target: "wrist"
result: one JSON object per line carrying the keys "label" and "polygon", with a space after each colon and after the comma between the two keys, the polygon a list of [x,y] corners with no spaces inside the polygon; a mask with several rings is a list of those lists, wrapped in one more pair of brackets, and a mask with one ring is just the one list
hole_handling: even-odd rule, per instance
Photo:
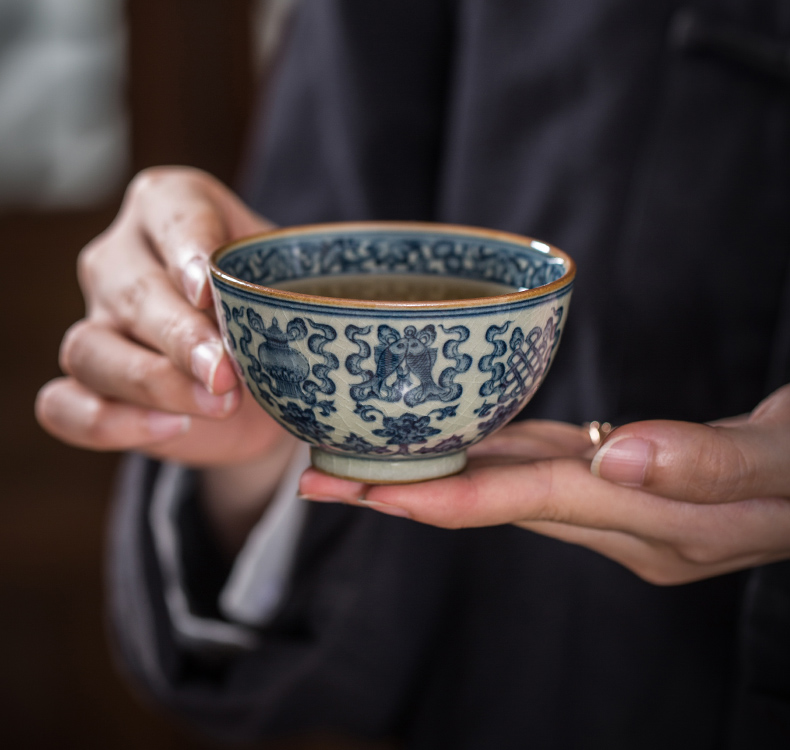
{"label": "wrist", "polygon": [[199,475],[199,495],[205,517],[213,529],[223,552],[233,558],[242,547],[249,533],[266,509],[290,462],[299,441],[288,434],[259,459],[238,465],[210,467],[202,470]]}

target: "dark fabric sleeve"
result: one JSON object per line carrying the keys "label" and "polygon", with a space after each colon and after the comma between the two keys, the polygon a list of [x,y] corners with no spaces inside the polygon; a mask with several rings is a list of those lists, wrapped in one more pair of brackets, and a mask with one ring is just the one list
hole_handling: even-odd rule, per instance
{"label": "dark fabric sleeve", "polygon": [[274,622],[260,633],[260,647],[248,652],[193,650],[178,642],[170,626],[147,518],[157,464],[137,455],[126,461],[115,500],[109,548],[108,579],[111,625],[118,658],[133,682],[158,703],[176,713],[201,730],[224,739],[251,739],[276,734],[317,729],[340,730],[370,736],[397,735],[410,696],[430,655],[439,630],[451,567],[453,534],[364,510],[339,506],[316,506],[310,513],[294,571],[291,596]]}
{"label": "dark fabric sleeve", "polygon": [[790,742],[790,561],[761,567],[751,572],[747,592],[742,625],[742,678],[737,699],[733,734],[728,748],[732,750],[747,750],[754,747],[763,750],[784,750]]}
{"label": "dark fabric sleeve", "polygon": [[[181,550],[184,578],[183,585],[188,598],[190,610],[200,617],[223,619],[218,606],[219,595],[231,571],[230,561],[222,552],[206,517],[201,502],[181,502],[178,512],[177,523],[180,534]],[[190,493],[194,498],[195,488],[194,475],[189,488]]]}

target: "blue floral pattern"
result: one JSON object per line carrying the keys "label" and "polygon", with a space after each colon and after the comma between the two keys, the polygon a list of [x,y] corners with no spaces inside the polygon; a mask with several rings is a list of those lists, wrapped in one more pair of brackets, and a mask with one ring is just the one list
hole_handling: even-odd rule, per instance
{"label": "blue floral pattern", "polygon": [[385,446],[375,446],[367,440],[351,431],[344,439],[343,443],[333,443],[333,446],[341,450],[363,455],[368,454],[386,454],[391,453],[391,450]]}
{"label": "blue floral pattern", "polygon": [[423,447],[414,452],[418,454],[435,454],[450,453],[459,451],[470,445],[471,441],[464,441],[460,435],[453,435],[438,442],[436,445]]}
{"label": "blue floral pattern", "polygon": [[311,442],[319,444],[329,440],[329,433],[334,432],[334,427],[318,421],[312,409],[303,409],[293,402],[288,402],[286,406],[279,405],[283,421],[292,427],[298,436]]}
{"label": "blue floral pattern", "polygon": [[474,238],[449,240],[445,237],[418,237],[392,232],[363,239],[329,234],[308,239],[271,239],[251,248],[246,246],[224,256],[219,264],[222,270],[240,279],[258,284],[269,285],[297,278],[335,274],[362,273],[413,273],[450,274],[479,279],[490,279],[516,288],[529,289],[560,279],[565,267],[553,257],[508,242],[484,241]]}
{"label": "blue floral pattern", "polygon": [[[390,311],[385,305],[356,310],[345,304],[305,303],[292,296],[268,298],[215,279],[218,319],[228,351],[234,354],[234,365],[260,403],[292,433],[328,452],[375,458],[418,456],[425,458],[459,452],[508,422],[524,406],[543,380],[559,341],[569,287],[542,300],[492,301],[479,306]],[[363,273],[432,274],[491,281],[526,290],[562,278],[566,263],[545,251],[494,238],[432,236],[430,232],[371,232],[369,236],[349,236],[318,232],[306,238],[275,237],[232,248],[218,260],[221,269],[242,280],[265,285],[310,276]]]}
{"label": "blue floral pattern", "polygon": [[398,445],[397,453],[402,455],[409,454],[409,445],[426,443],[429,437],[440,434],[441,430],[434,428],[430,426],[430,416],[421,417],[409,412],[402,414],[399,418],[383,417],[383,427],[372,431],[375,435],[387,438],[386,445]]}
{"label": "blue floral pattern", "polygon": [[484,437],[508,423],[518,412],[521,406],[519,402],[514,400],[509,403],[499,405],[490,420],[477,424],[480,435]]}
{"label": "blue floral pattern", "polygon": [[[318,420],[317,413],[326,419],[337,411],[334,400],[318,399],[317,394],[333,395],[338,387],[330,375],[339,368],[339,357],[330,350],[337,337],[335,327],[297,316],[282,324],[275,315],[267,321],[250,307],[229,307],[223,303],[222,327],[231,347],[240,351],[247,361],[247,373],[263,402],[280,407],[281,419],[292,432],[314,444],[327,444],[339,451],[368,455],[439,454],[463,449],[474,441],[455,434],[428,445],[429,440],[443,431],[433,424],[457,417],[463,387],[454,379],[471,369],[473,358],[459,349],[470,337],[469,327],[428,324],[418,327],[410,324],[401,329],[385,324],[379,325],[372,342],[373,327],[348,324],[343,333],[358,351],[345,357],[345,371],[359,380],[345,385],[356,404],[354,412],[362,423],[371,424],[363,436],[352,430],[335,437],[336,427]],[[558,306],[543,326],[535,326],[526,334],[509,320],[489,327],[484,335],[490,350],[476,363],[479,371],[489,376],[479,388],[479,395],[486,398],[473,412],[481,418],[476,430],[484,437],[510,420],[540,384],[559,338],[563,308]],[[411,410],[396,417],[386,411],[385,405],[401,403],[412,410],[429,402],[457,402],[420,413]],[[307,351],[321,360],[311,366],[305,354],[293,347],[297,343],[307,343]],[[439,360],[439,348],[447,365],[434,380],[433,372]],[[370,441],[373,436],[384,439],[383,444]],[[231,330],[232,325],[241,332],[237,339]],[[254,349],[254,334],[259,342]]]}

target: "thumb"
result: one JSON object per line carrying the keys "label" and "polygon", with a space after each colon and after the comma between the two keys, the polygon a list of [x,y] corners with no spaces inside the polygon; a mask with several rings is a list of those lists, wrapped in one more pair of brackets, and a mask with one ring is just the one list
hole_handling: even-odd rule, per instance
{"label": "thumb", "polygon": [[754,497],[777,496],[790,497],[790,387],[786,386],[765,400],[746,421],[729,425],[708,425],[671,421],[645,421],[623,426],[612,433],[594,457],[591,468],[593,474],[618,484],[641,488],[655,494],[679,500],[700,503],[721,503]]}

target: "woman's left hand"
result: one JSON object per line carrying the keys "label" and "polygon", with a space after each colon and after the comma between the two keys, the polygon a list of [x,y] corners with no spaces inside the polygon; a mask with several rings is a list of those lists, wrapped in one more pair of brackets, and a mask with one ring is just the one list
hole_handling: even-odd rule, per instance
{"label": "woman's left hand", "polygon": [[446,528],[476,527],[509,523],[571,543],[583,545],[617,561],[647,581],[664,585],[688,582],[790,557],[790,384],[773,393],[749,415],[706,425],[672,421],[643,421],[619,427],[595,451],[586,429],[555,422],[527,421],[511,425],[469,450],[470,462],[462,474],[410,485],[371,486],[334,478],[310,468],[302,477],[301,491],[308,499],[344,502]]}

